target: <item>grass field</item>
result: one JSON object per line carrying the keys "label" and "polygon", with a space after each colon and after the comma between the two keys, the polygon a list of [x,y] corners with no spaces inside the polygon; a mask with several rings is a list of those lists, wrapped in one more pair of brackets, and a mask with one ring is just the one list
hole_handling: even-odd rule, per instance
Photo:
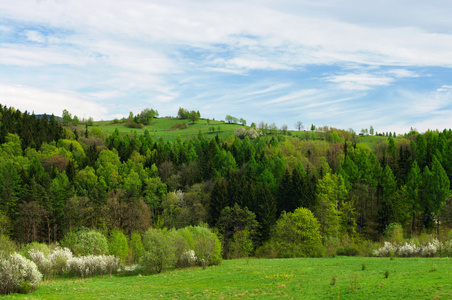
{"label": "grass field", "polygon": [[169,270],[157,275],[120,277],[116,276],[85,279],[58,279],[50,281],[44,281],[36,292],[26,295],[9,295],[5,299],[231,299],[239,297],[249,299],[426,299],[452,299],[452,261],[447,258],[397,258],[392,260],[386,258],[336,257],[326,258],[275,259],[228,260],[219,266],[210,267],[206,269],[196,268]]}
{"label": "grass field", "polygon": [[[186,120],[170,119],[159,118],[154,120],[151,124],[140,129],[127,127],[123,124],[115,124],[111,121],[103,121],[95,122],[93,127],[97,127],[105,133],[109,134],[115,131],[115,128],[119,130],[120,134],[133,134],[135,131],[139,135],[143,134],[147,129],[155,140],[162,138],[166,141],[173,141],[177,139],[178,135],[180,135],[182,139],[190,139],[198,136],[200,130],[204,135],[213,137],[218,134],[220,138],[227,138],[232,135],[235,130],[243,126],[236,124],[229,124],[218,121],[212,121],[212,119],[208,125],[206,120],[200,120],[194,124],[190,121]],[[188,128],[180,130],[171,130],[172,126],[178,123],[187,123]],[[82,124],[76,127],[78,132],[82,133],[86,130]],[[211,131],[211,127],[215,127],[215,131]]]}

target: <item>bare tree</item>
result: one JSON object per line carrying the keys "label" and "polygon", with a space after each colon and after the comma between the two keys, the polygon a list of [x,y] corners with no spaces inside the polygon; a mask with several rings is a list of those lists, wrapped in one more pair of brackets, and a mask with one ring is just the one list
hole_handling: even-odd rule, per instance
{"label": "bare tree", "polygon": [[284,124],[281,126],[281,130],[283,134],[287,134],[286,133],[288,129],[288,125]]}
{"label": "bare tree", "polygon": [[295,124],[295,128],[299,130],[297,131],[300,131],[304,129],[303,123],[301,121],[297,121]]}

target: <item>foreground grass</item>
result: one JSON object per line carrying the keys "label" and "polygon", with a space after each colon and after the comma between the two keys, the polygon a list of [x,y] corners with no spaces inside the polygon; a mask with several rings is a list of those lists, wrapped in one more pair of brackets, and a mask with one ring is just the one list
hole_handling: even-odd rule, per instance
{"label": "foreground grass", "polygon": [[[79,279],[60,279],[43,282],[36,292],[26,295],[9,295],[7,299],[168,299],[230,299],[238,297],[261,299],[276,299],[280,298],[297,299],[444,299],[452,299],[452,262],[447,258],[397,258],[393,260],[385,258],[336,257],[328,258],[237,260],[224,261],[222,265],[205,269],[195,268],[167,271],[162,274],[143,276],[119,277],[100,277],[83,280]],[[389,274],[387,279],[385,273]]]}

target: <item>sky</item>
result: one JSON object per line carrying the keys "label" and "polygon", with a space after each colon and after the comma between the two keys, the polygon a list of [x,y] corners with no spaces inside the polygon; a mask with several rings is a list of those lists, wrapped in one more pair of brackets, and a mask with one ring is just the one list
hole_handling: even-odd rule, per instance
{"label": "sky", "polygon": [[158,109],[160,116],[176,116],[179,107],[200,111],[201,117],[222,120],[228,115],[247,120],[248,124],[262,122],[295,128],[296,121],[301,121],[308,130],[312,124],[360,131],[371,126],[378,132],[393,131],[404,133],[413,128],[419,131],[452,129],[452,0],[323,0],[244,0],[240,1],[192,0],[1,0],[0,5],[0,104],[14,107],[23,111],[61,115],[64,108],[81,119],[108,120],[128,116],[129,112],[136,114],[146,108]]}

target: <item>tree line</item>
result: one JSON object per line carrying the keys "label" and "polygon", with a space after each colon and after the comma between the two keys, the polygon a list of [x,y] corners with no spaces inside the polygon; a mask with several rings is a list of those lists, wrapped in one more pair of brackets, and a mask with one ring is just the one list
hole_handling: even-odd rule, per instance
{"label": "tree line", "polygon": [[323,245],[353,239],[379,240],[389,224],[398,223],[410,234],[414,235],[424,231],[438,231],[440,226],[451,227],[450,181],[452,174],[452,130],[430,131],[423,134],[413,132],[403,137],[383,139],[372,148],[355,140],[344,140],[335,130],[324,134],[329,136],[323,140],[278,135],[261,136],[251,140],[247,137],[209,138],[201,134],[196,139],[170,141],[154,140],[149,132],[121,135],[117,130],[104,139],[99,129],[91,128],[81,137],[50,118],[39,119],[29,113],[1,107],[0,208],[0,222],[1,232],[22,243],[37,241],[49,243],[61,240],[67,234],[88,227],[107,233],[113,230],[120,230],[129,235],[136,231],[144,232],[149,228],[180,228],[205,224],[217,229],[221,236],[224,256],[230,257],[250,241],[252,248],[263,245],[273,236],[279,218],[301,207],[308,209],[317,220]]}

